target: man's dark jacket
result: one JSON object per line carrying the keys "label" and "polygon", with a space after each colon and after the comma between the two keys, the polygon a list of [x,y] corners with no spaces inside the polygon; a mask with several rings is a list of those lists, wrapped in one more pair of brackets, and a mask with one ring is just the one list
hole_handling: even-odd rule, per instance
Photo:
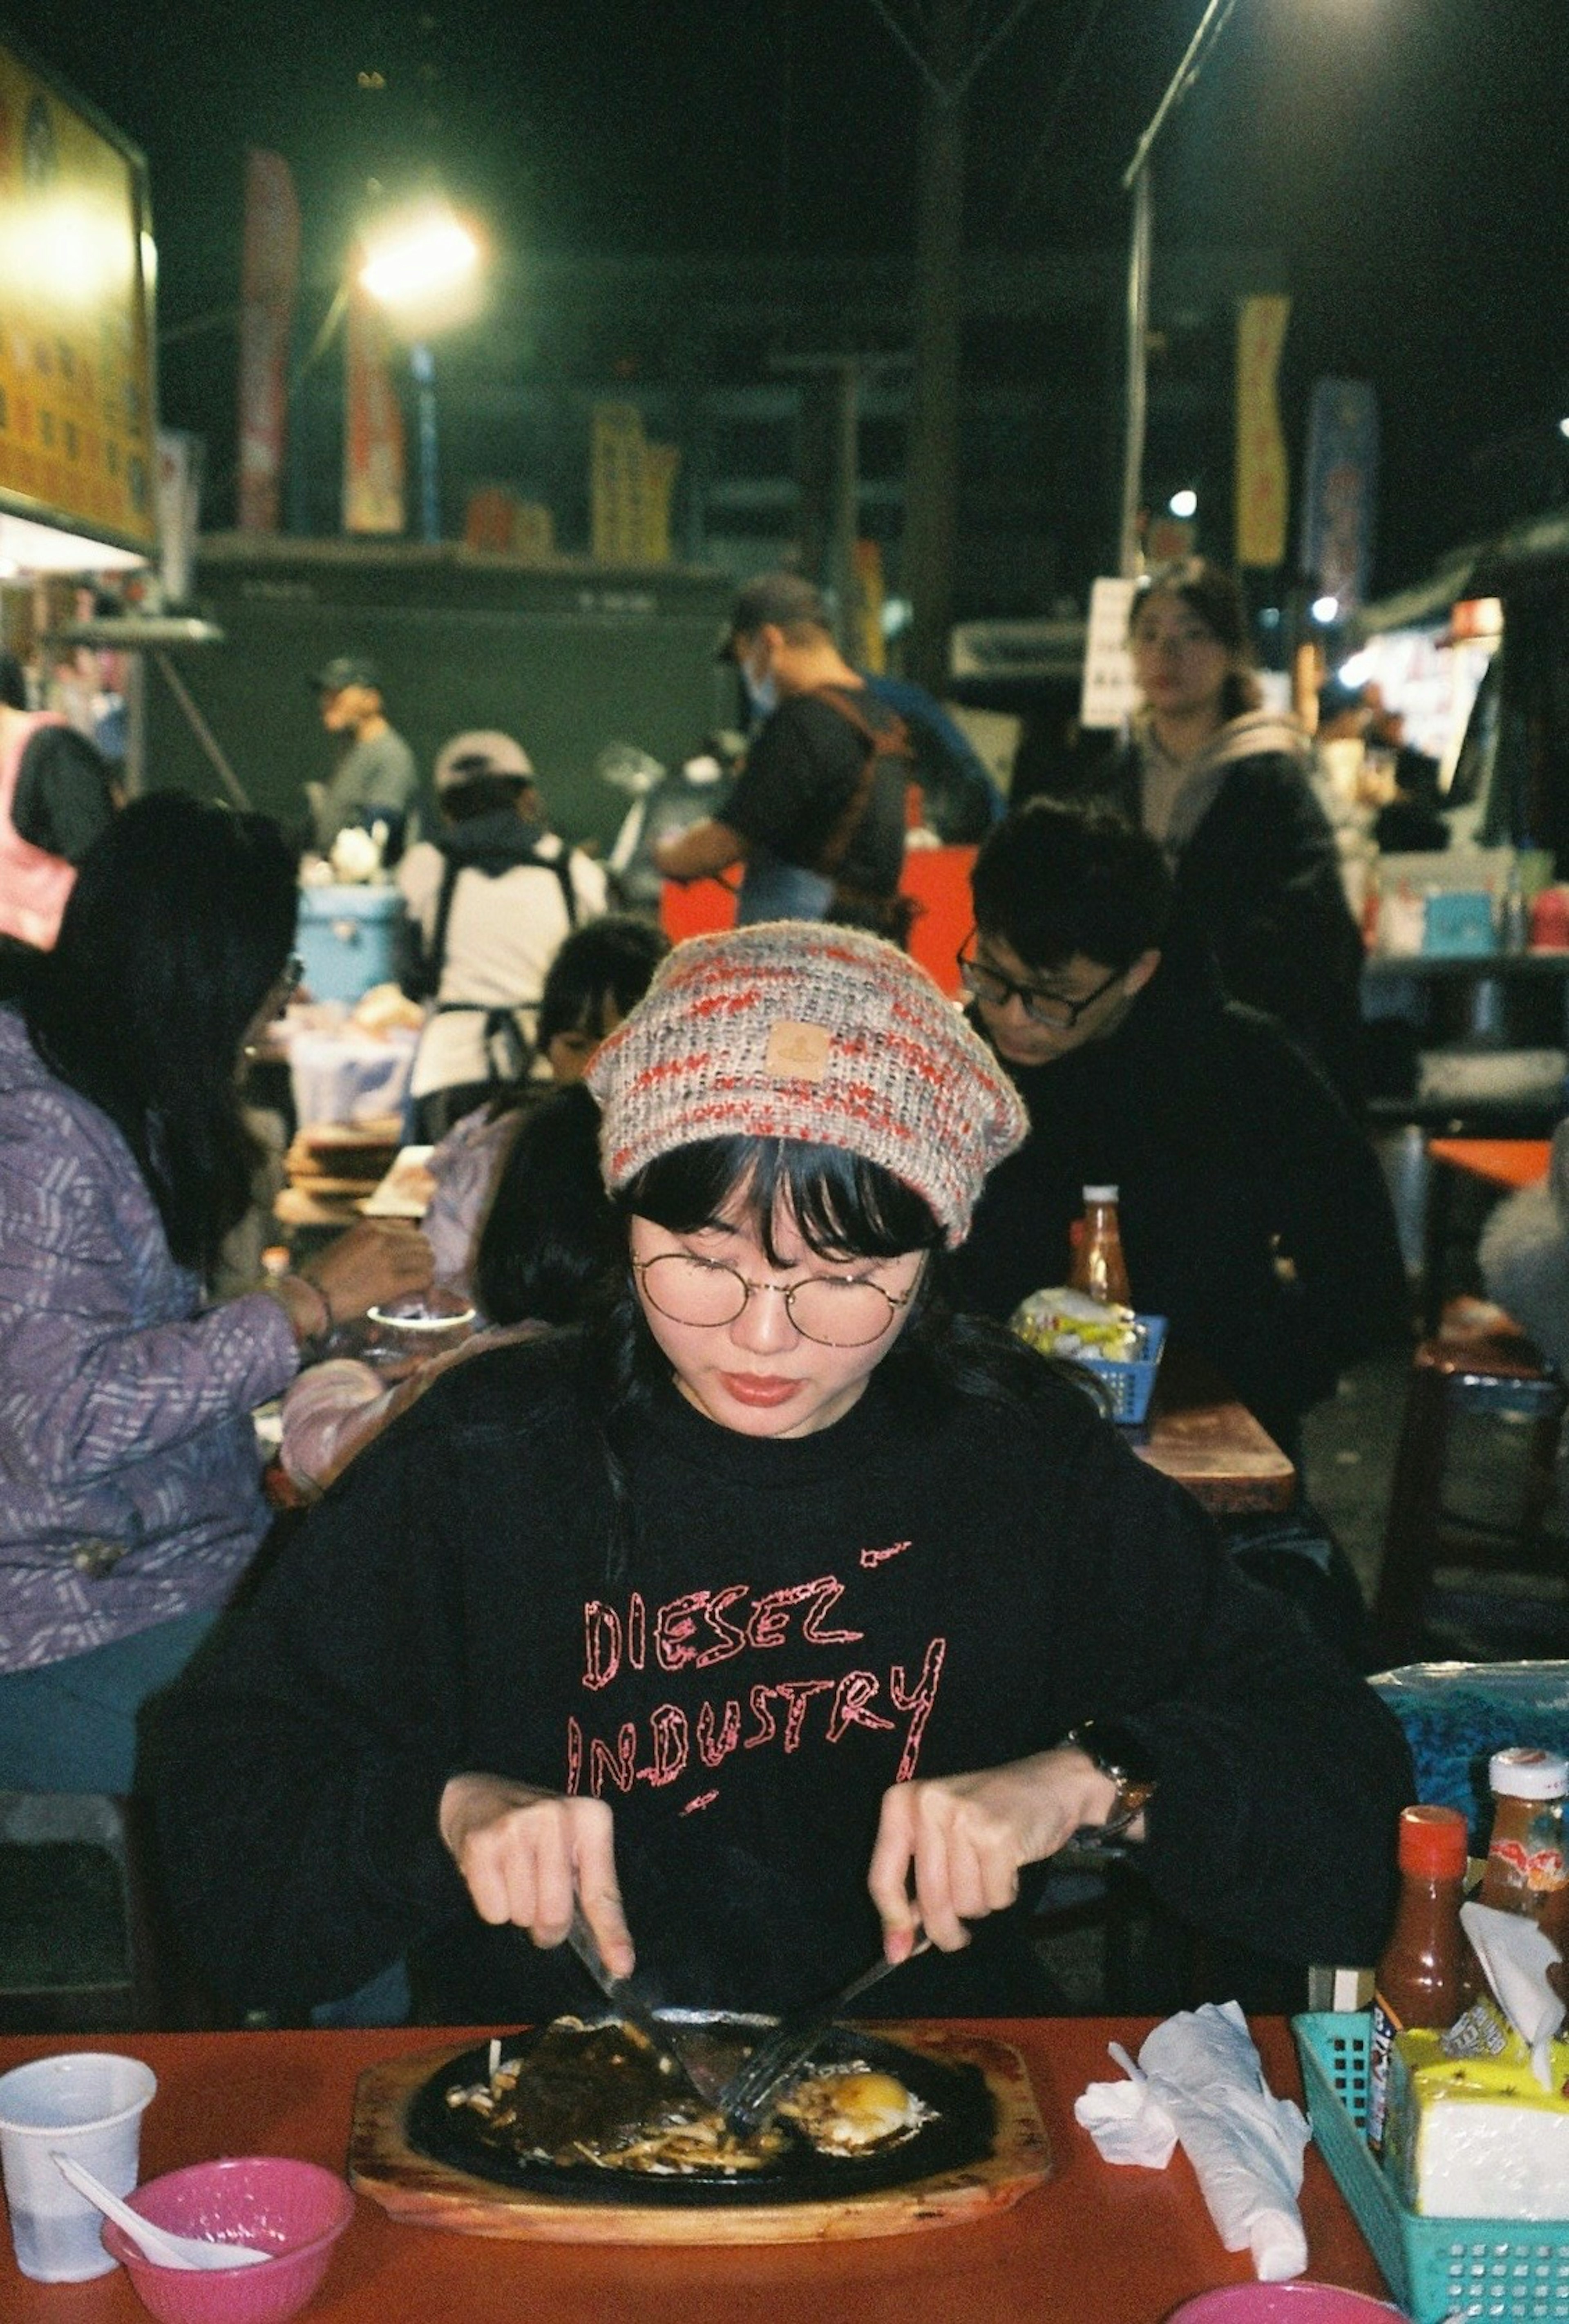
{"label": "man's dark jacket", "polygon": [[1273,1019],[1225,998],[1212,966],[1188,955],[1166,959],[1117,1030],[1038,1068],[1010,1068],[1031,1116],[1028,1142],[991,1176],[957,1264],[963,1305],[1003,1318],[1031,1291],[1067,1280],[1070,1225],[1082,1213],[1084,1185],[1109,1182],[1120,1186],[1121,1234],[1136,1305],[1169,1318],[1172,1342],[1210,1360],[1272,1434],[1290,1442],[1302,1412],[1328,1393],[1344,1365],[1406,1334],[1409,1303],[1389,1194],[1372,1148],[1325,1079]]}

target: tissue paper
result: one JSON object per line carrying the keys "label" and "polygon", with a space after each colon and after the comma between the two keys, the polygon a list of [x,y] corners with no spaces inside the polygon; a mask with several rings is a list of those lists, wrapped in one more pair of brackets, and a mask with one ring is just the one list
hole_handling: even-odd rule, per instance
{"label": "tissue paper", "polygon": [[1309,2126],[1297,2106],[1272,2096],[1264,2084],[1261,2064],[1239,2006],[1234,2002],[1177,2014],[1149,2034],[1127,2082],[1091,2084],[1075,2103],[1075,2113],[1106,2161],[1164,2168],[1180,2137],[1226,2250],[1250,2249],[1258,2277],[1280,2282],[1300,2274],[1306,2265],[1306,2243],[1297,2202]]}

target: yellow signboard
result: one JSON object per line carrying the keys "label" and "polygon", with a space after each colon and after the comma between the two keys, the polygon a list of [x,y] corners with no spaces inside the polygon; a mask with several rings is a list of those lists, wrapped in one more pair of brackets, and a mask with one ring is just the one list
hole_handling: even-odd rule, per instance
{"label": "yellow signboard", "polygon": [[1279,416],[1277,388],[1279,362],[1290,309],[1288,298],[1257,294],[1241,300],[1238,321],[1236,410],[1236,560],[1239,566],[1266,567],[1278,566],[1284,558],[1289,484],[1288,464]]}
{"label": "yellow signboard", "polygon": [[155,423],[150,318],[152,248],[144,173],[138,159],[4,48],[0,48],[0,507],[67,530],[149,551],[156,545],[153,492]]}

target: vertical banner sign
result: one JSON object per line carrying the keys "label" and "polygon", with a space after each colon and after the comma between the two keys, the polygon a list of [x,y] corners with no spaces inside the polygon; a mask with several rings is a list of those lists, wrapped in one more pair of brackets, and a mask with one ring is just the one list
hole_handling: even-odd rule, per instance
{"label": "vertical banner sign", "polygon": [[203,439],[191,432],[161,429],[157,432],[157,459],[155,497],[161,554],[161,581],[166,607],[184,606],[190,600],[198,530],[203,465]]}
{"label": "vertical banner sign", "polygon": [[34,71],[0,47],[0,505],[24,517],[147,553],[155,547],[153,483],[155,414],[151,318],[154,254],[142,158],[106,127],[85,117]]}
{"label": "vertical banner sign", "polygon": [[1103,576],[1093,581],[1081,693],[1080,723],[1084,730],[1111,730],[1121,726],[1131,717],[1139,699],[1128,643],[1128,626],[1137,584],[1132,577]]}
{"label": "vertical banner sign", "polygon": [[404,422],[392,376],[392,340],[380,309],[355,281],[348,295],[346,336],[346,404],[344,446],[344,530],[353,534],[400,534],[406,529]]}
{"label": "vertical banner sign", "polygon": [[1274,567],[1285,561],[1289,475],[1278,402],[1278,373],[1290,309],[1288,298],[1270,295],[1248,297],[1239,303],[1237,344],[1235,500],[1236,561],[1239,567]]}
{"label": "vertical banner sign", "polygon": [[300,227],[299,209],[289,166],[278,153],[253,148],[246,154],[239,378],[239,530],[251,533],[275,533],[279,527],[280,488],[287,419],[288,363],[298,278]]}
{"label": "vertical banner sign", "polygon": [[1343,611],[1365,602],[1371,567],[1380,434],[1376,398],[1371,383],[1323,377],[1315,383],[1311,399],[1302,521],[1301,570],[1320,593],[1336,597]]}
{"label": "vertical banner sign", "polygon": [[591,427],[591,544],[595,561],[605,564],[637,564],[643,561],[645,438],[641,410],[634,404],[603,402],[594,405]]}

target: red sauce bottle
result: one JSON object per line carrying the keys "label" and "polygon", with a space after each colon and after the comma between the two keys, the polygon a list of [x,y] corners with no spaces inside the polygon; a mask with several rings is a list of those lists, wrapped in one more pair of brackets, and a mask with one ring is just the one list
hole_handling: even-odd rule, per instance
{"label": "red sauce bottle", "polygon": [[1398,1845],[1401,1890],[1394,1928],[1375,1974],[1366,2135],[1372,2153],[1381,2153],[1387,2112],[1390,2053],[1397,2034],[1412,2028],[1447,2029],[1463,2007],[1463,1937],[1459,1919],[1467,1856],[1467,1825],[1458,1810],[1442,1806],[1411,1806],[1401,1812]]}
{"label": "red sauce bottle", "polygon": [[1133,1305],[1121,1239],[1118,1210],[1119,1190],[1115,1185],[1087,1185],[1083,1189],[1084,1208],[1078,1236],[1074,1240],[1068,1277],[1068,1286],[1106,1305]]}

